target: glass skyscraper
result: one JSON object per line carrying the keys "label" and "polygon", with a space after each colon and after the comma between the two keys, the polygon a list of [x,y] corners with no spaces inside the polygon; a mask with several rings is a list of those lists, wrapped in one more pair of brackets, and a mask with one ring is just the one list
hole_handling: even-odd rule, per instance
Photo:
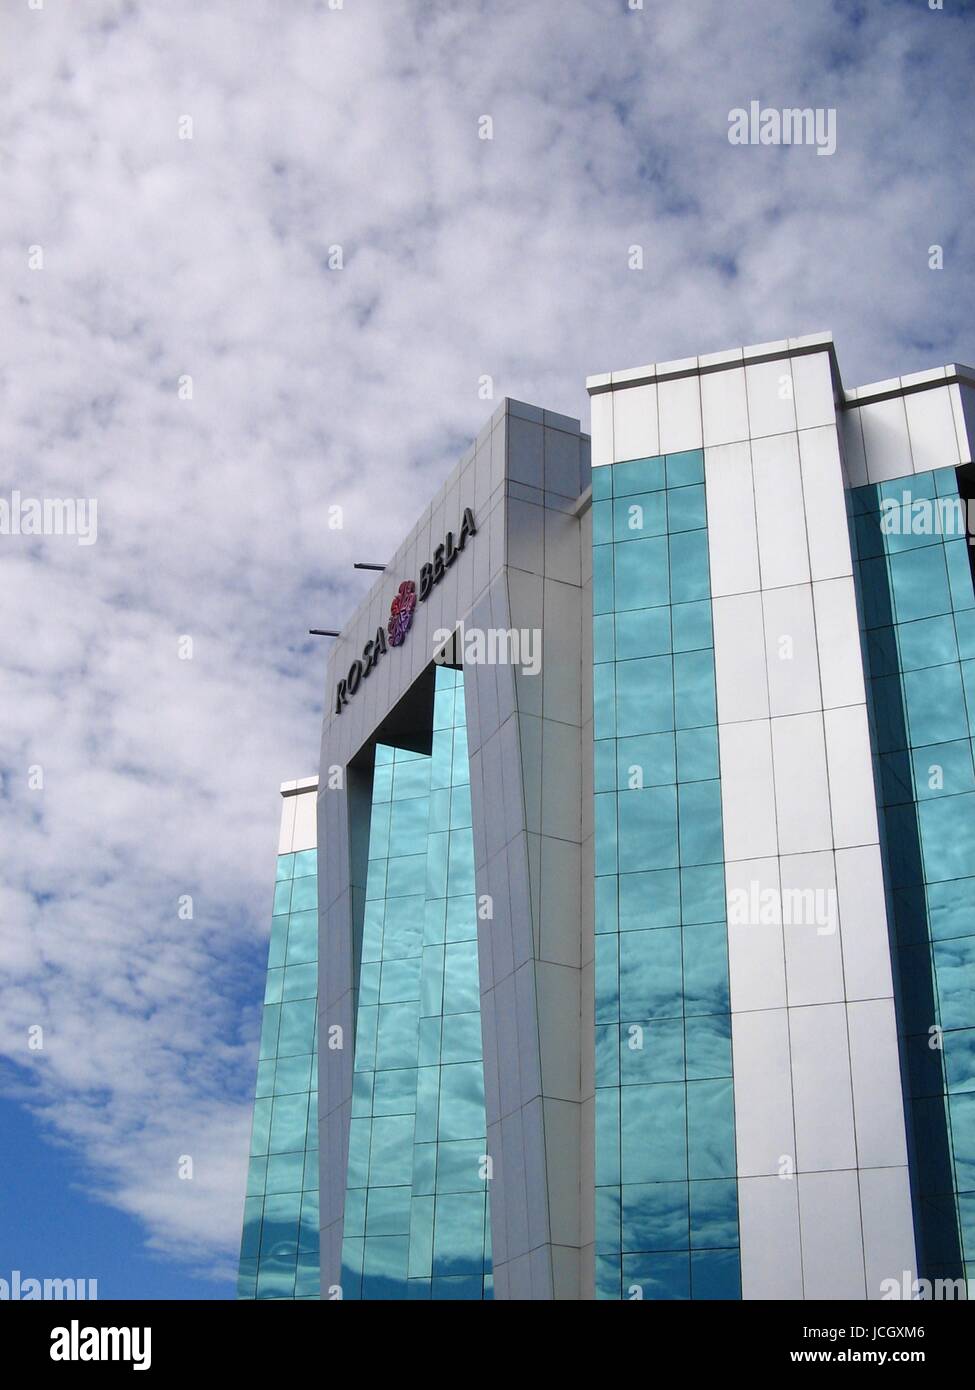
{"label": "glass skyscraper", "polygon": [[879,798],[890,879],[896,968],[898,973],[919,1259],[929,1278],[975,1277],[975,987],[975,761],[975,604],[965,501],[969,472],[947,467],[854,488],[849,497],[857,553]]}
{"label": "glass skyscraper", "polygon": [[319,1293],[316,1010],[318,934],[317,891],[317,851],[314,845],[315,778],[301,783],[284,784],[281,838],[282,849],[277,858],[271,932],[262,1021],[237,1297],[264,1299],[318,1299]]}
{"label": "glass skyscraper", "polygon": [[368,873],[356,1019],[355,1072],[344,1231],[342,1289],[345,1298],[478,1299],[490,1297],[491,1280],[485,1112],[478,980],[477,927],[463,673],[441,668],[436,671],[431,753],[376,746],[368,850]]}
{"label": "glass skyscraper", "polygon": [[593,540],[595,835],[596,1288],[601,1298],[737,1298],[740,1294],[732,1056],[720,782],[703,453],[699,450],[611,465],[594,473],[592,510]]}
{"label": "glass skyscraper", "polygon": [[292,784],[271,950],[240,1285],[242,1297],[315,1297],[328,1301],[401,1299],[636,1300],[884,1299],[975,1294],[975,758],[975,598],[971,545],[975,372],[955,365],[848,390],[829,335],[814,335],[590,377],[592,438],[572,418],[508,399],[496,410],[346,623],[329,656],[318,784]]}

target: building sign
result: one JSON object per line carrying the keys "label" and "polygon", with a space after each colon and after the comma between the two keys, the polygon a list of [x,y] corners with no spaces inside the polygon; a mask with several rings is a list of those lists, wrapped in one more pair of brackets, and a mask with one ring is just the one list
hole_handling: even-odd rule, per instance
{"label": "building sign", "polygon": [[418,584],[412,580],[402,581],[392,601],[389,620],[385,629],[380,627],[373,638],[366,643],[361,656],[353,662],[345,678],[336,683],[335,715],[340,713],[375,667],[380,657],[386,654],[389,646],[396,647],[402,646],[410,629],[417,604],[426,600],[464,549],[469,538],[475,535],[477,530],[472,509],[468,508],[464,512],[461,527],[456,537],[453,532],[448,532],[443,543],[435,550],[431,561],[421,566]]}

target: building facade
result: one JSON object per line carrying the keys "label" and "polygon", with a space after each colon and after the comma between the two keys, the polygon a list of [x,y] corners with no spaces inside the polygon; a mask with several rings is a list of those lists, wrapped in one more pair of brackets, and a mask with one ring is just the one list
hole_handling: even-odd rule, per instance
{"label": "building facade", "polygon": [[[743,1298],[878,1298],[896,1284],[972,1276],[975,1167],[975,943],[971,910],[975,848],[971,755],[975,708],[970,630],[975,602],[966,518],[975,406],[972,372],[953,367],[844,392],[830,339],[813,337],[592,379],[598,776],[602,734],[620,746],[630,718],[658,729],[669,689],[669,658],[632,642],[633,575],[639,572],[656,605],[668,602],[662,541],[633,540],[626,528],[632,492],[667,487],[676,765],[676,831],[673,790],[639,795],[610,787],[612,755],[607,753],[596,832],[597,904],[605,870],[611,923],[614,865],[619,886],[619,946],[597,935],[597,1001],[625,1026],[647,989],[639,971],[672,983],[668,1013],[684,1013],[686,1104],[673,1078],[638,1098],[612,1066],[597,1129],[597,1240],[613,1250],[597,1257],[607,1297],[620,1297],[647,1266],[657,1287],[688,1296],[685,1258],[628,1254],[647,1225],[690,1238],[690,1296],[734,1290],[736,1259]],[[623,885],[635,851],[640,868],[679,869],[684,994],[675,929],[669,950],[650,932],[634,944]],[[633,1176],[673,1179],[685,1166],[691,1194],[685,1223],[680,1189],[659,1184],[649,1209],[641,1191],[629,1216],[626,1191]],[[721,1275],[704,1247],[727,1240]],[[718,917],[709,942],[697,924]],[[681,728],[692,750],[681,767]]]}
{"label": "building facade", "polygon": [[237,1291],[239,1299],[319,1299],[318,1133],[317,1122],[317,1019],[318,957],[316,777],[281,784],[281,817],[267,974],[265,990]]}
{"label": "building facade", "polygon": [[[581,1010],[589,959],[583,960],[583,773],[590,718],[586,556],[579,499],[589,484],[588,442],[575,421],[507,401],[438,493],[334,646],[329,663],[319,788],[321,1243],[323,1297],[580,1297],[584,1276],[583,1190],[592,1193],[592,1170],[582,1168],[592,1090],[583,1073]],[[394,1100],[371,1081],[373,1028],[379,1053],[399,1075]],[[466,661],[465,635],[494,644],[484,660]],[[386,806],[390,750],[394,750],[388,840]],[[520,646],[515,663],[508,638],[516,631]],[[385,949],[415,961],[408,970]]]}
{"label": "building facade", "polygon": [[[592,441],[574,420],[508,399],[495,413],[344,627],[329,657],[318,791],[318,1089],[321,1297],[340,1299],[872,1299],[905,1295],[916,1279],[975,1280],[975,600],[967,520],[975,433],[975,373],[956,366],[847,391],[828,334],[591,377]],[[273,1145],[255,1155],[266,1167],[261,1221],[280,1170]]]}

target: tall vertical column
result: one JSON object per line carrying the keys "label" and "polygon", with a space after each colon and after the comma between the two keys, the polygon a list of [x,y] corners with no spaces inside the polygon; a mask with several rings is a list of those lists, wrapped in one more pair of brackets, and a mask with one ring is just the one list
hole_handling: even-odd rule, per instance
{"label": "tall vertical column", "polygon": [[[324,866],[320,881],[320,1099],[323,1297],[341,1293],[343,1211],[353,1104],[353,1036],[360,968],[372,752],[377,742],[423,750],[422,697],[438,650],[458,631],[464,668],[478,921],[478,951],[495,1298],[584,1298],[592,1288],[591,1245],[591,1104],[591,1030],[583,1037],[582,969],[591,973],[591,947],[583,946],[588,880],[582,850],[592,817],[582,808],[583,764],[588,761],[587,724],[591,716],[582,652],[588,620],[577,502],[589,483],[588,441],[575,420],[505,400],[432,502],[334,646],[329,669],[330,706],[323,729],[319,813]],[[404,642],[361,671],[355,665],[386,619],[397,587],[437,556],[444,562],[448,531],[455,542],[467,507],[477,526],[417,607]],[[478,652],[463,642],[464,633],[487,644]]]}
{"label": "tall vertical column", "polygon": [[470,613],[469,630],[508,635],[508,656],[466,668],[477,891],[491,899],[493,917],[478,924],[489,1154],[494,1162],[491,1202],[495,1297],[522,1299],[578,1299],[591,1289],[591,1267],[580,1257],[585,1237],[582,1155],[590,1145],[582,1100],[583,1047],[592,1046],[581,1030],[583,821],[581,812],[583,748],[582,647],[585,611],[577,498],[588,482],[588,452],[575,421],[509,402],[505,446],[506,485],[491,514],[492,580]]}

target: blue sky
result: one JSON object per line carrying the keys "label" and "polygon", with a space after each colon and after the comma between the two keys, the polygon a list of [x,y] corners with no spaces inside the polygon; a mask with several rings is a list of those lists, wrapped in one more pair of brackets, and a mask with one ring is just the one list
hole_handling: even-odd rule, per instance
{"label": "blue sky", "polygon": [[[386,554],[504,394],[588,420],[587,374],[832,328],[848,386],[972,357],[972,174],[967,128],[975,38],[970,0],[932,11],[924,0],[691,0],[630,10],[625,0],[313,0],[44,2],[4,10],[0,312],[10,350],[0,372],[1,495],[98,499],[98,543],[82,548],[70,537],[0,537],[0,843],[0,1081],[4,1218],[0,1266],[50,1277],[86,1271],[108,1294],[226,1296],[236,1262],[281,782],[316,770],[325,647],[306,638],[307,627],[340,625],[368,583],[351,561]],[[836,108],[837,150],[729,145],[728,113],[750,104]],[[193,1181],[175,1176],[180,1155],[193,1157]],[[944,247],[944,270],[928,269],[931,245]],[[643,247],[643,270],[628,268],[632,246]]]}
{"label": "blue sky", "polygon": [[22,1283],[32,1276],[97,1281],[98,1299],[207,1299],[233,1297],[231,1281],[195,1277],[175,1262],[145,1248],[145,1229],[139,1220],[102,1203],[88,1193],[93,1179],[72,1151],[49,1143],[27,1108],[9,1100],[0,1100],[0,1128],[4,1136],[4,1179],[0,1189],[0,1229],[3,1235],[4,1278],[9,1279],[13,1270],[19,1270]]}

